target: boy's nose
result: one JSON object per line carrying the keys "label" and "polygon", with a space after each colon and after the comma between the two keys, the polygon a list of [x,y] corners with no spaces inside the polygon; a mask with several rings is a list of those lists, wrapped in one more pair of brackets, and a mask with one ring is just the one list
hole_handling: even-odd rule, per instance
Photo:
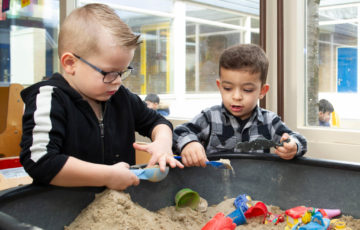
{"label": "boy's nose", "polygon": [[233,99],[236,100],[241,100],[242,98],[242,94],[241,90],[237,89],[239,90],[235,90],[233,94]]}

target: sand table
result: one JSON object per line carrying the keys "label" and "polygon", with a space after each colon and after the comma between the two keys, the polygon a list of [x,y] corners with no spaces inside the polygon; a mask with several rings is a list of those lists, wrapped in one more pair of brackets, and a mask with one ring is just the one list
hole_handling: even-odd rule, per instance
{"label": "sand table", "polygon": [[[95,200],[86,208],[78,216],[70,225],[65,227],[66,230],[99,229],[108,229],[106,230],[117,229],[139,230],[148,229],[146,230],[156,229],[188,230],[201,229],[217,212],[222,212],[226,215],[230,213],[235,209],[233,205],[235,198],[227,199],[217,205],[208,207],[206,212],[195,211],[187,207],[176,210],[174,206],[167,207],[154,212],[148,210],[133,202],[127,193],[110,190],[105,190],[104,192],[97,194]],[[286,222],[275,225],[271,223],[267,224],[262,224],[261,218],[248,218],[247,224],[238,226],[236,229],[279,229],[283,230],[286,226]],[[353,230],[360,229],[360,219],[354,219],[348,216],[344,216],[339,219],[345,222]],[[279,207],[267,205],[268,211],[274,214],[284,213]],[[257,201],[251,201],[253,206]]]}

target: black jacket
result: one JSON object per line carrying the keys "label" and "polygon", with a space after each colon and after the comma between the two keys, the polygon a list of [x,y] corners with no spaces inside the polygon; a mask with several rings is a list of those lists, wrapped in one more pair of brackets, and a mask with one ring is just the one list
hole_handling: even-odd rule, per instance
{"label": "black jacket", "polygon": [[[21,144],[20,160],[26,171],[34,180],[34,182],[48,184],[66,163],[69,155],[85,161],[110,165],[122,161],[126,162],[131,165],[135,163],[135,152],[132,145],[135,141],[135,131],[144,136],[150,137],[154,127],[159,124],[166,124],[172,129],[171,123],[153,110],[147,108],[145,103],[137,96],[123,86],[107,101],[103,103],[104,112],[103,117],[103,128],[87,101],[83,100],[80,94],[72,88],[60,74],[55,73],[50,80],[37,83],[25,89],[20,93],[25,104],[25,111],[23,117],[23,134]],[[100,136],[103,130],[103,137]]]}

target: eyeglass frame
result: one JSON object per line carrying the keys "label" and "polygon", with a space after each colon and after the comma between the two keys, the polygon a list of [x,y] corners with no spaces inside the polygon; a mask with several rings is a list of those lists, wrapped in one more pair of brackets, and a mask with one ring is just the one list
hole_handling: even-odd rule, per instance
{"label": "eyeglass frame", "polygon": [[[92,64],[84,59],[78,55],[73,53],[74,56],[86,64],[91,67],[95,70],[103,75],[103,81],[105,84],[109,84],[116,80],[118,76],[119,78],[120,76],[121,80],[125,80],[131,73],[134,67],[128,66],[126,70],[122,71],[114,71],[108,72],[104,71],[98,67]],[[106,76],[109,74],[112,74],[115,73],[118,75],[113,80],[109,81],[105,81]],[[128,75],[124,76],[122,76],[126,73],[128,73]]]}

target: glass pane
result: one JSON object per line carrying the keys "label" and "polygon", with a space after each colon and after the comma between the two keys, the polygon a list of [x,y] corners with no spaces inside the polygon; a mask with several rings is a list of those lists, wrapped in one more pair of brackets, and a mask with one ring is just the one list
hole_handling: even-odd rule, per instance
{"label": "glass pane", "polygon": [[357,17],[357,8],[355,7],[341,7],[341,6],[338,8],[325,8],[327,7],[321,8],[319,9],[319,13],[320,23],[336,20],[347,19],[356,19]]}
{"label": "glass pane", "polygon": [[[187,71],[186,86],[186,92],[213,92],[217,90],[216,81],[218,77],[219,59],[222,52],[227,47],[240,43],[241,33],[208,25],[187,25],[187,56],[186,67]],[[198,36],[198,42],[194,41],[196,40],[195,35],[191,31],[191,27],[199,27],[198,31],[203,31],[202,35]],[[198,49],[198,56],[196,56],[196,49]],[[198,66],[194,65],[198,62]],[[198,58],[198,61],[194,60]]]}
{"label": "glass pane", "polygon": [[[203,21],[199,22],[187,21],[186,28],[186,93],[213,93],[217,92],[216,80],[219,74],[219,58],[224,49],[233,45],[241,43],[250,43],[259,44],[259,18],[254,16],[247,11],[239,11],[209,8],[205,6],[187,4],[186,15],[195,18],[210,20],[207,24]],[[237,1],[237,6],[241,6],[245,1]],[[219,26],[219,22],[224,24]],[[240,7],[238,9],[245,9]]]}
{"label": "glass pane", "polygon": [[122,83],[133,92],[142,95],[150,93],[163,94],[171,93],[170,84],[171,79],[170,70],[171,65],[170,56],[170,28],[172,21],[170,18],[158,17],[150,15],[136,13],[123,11],[117,11],[117,12],[124,22],[130,26],[134,33],[141,34],[142,43],[136,50],[134,58],[131,64],[134,69],[130,77],[129,77]]}
{"label": "glass pane", "polygon": [[11,1],[9,10],[3,13],[0,19],[0,82],[17,83],[25,85],[29,85],[50,76],[54,72],[58,72],[57,40],[59,24],[59,0],[52,0],[42,1],[31,1],[30,5],[21,8],[21,1]]}
{"label": "glass pane", "polygon": [[223,22],[236,25],[241,25],[243,20],[245,19],[245,16],[242,16],[242,14],[233,12],[222,11],[209,8],[205,8],[204,6],[199,6],[195,5],[187,4],[186,12],[186,16],[199,18],[214,21]]}
{"label": "glass pane", "polygon": [[192,0],[192,2],[196,2],[202,4],[214,7],[220,9],[237,12],[246,12],[247,14],[258,15],[259,15],[259,9],[260,1],[258,0]]}
{"label": "glass pane", "polygon": [[[332,1],[333,5],[325,5],[328,1],[320,1],[308,0],[307,5],[307,18],[306,32],[307,36],[306,51],[307,64],[306,77],[306,125],[311,126],[326,126],[335,128],[352,129],[360,129],[360,109],[356,105],[360,98],[359,91],[359,76],[358,72],[359,56],[358,50],[359,44],[358,36],[359,32],[358,21],[358,4],[347,5],[340,1]],[[360,3],[360,1],[351,1],[355,2]]]}
{"label": "glass pane", "polygon": [[155,11],[166,12],[171,13],[173,9],[173,1],[171,0],[150,0],[152,1],[144,0],[120,0],[122,1],[116,0],[102,0],[101,3],[115,6],[119,4],[120,5],[137,8],[143,9],[151,11]]}

